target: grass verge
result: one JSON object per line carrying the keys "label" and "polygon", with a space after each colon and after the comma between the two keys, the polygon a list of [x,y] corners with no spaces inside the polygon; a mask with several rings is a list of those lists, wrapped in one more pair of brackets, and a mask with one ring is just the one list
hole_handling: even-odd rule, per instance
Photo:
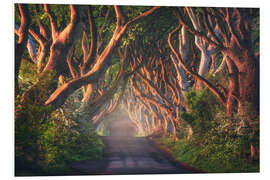
{"label": "grass verge", "polygon": [[255,172],[259,172],[259,162],[251,162],[232,153],[226,148],[226,144],[211,144],[207,145],[199,146],[190,141],[184,140],[178,140],[174,141],[169,137],[161,137],[159,138],[153,138],[153,140],[168,151],[172,155],[175,160],[183,163],[184,164],[188,164],[189,166],[207,173],[234,173]]}

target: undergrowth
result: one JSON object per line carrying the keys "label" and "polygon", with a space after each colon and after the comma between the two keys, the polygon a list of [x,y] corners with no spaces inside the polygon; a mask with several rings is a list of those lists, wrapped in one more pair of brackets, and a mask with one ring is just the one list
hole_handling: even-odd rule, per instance
{"label": "undergrowth", "polygon": [[93,159],[101,159],[103,151],[103,143],[96,133],[89,118],[88,114],[80,109],[81,103],[76,101],[80,95],[80,91],[76,91],[72,96],[70,96],[62,107],[55,110],[52,106],[42,106],[43,102],[45,102],[46,94],[42,92],[47,90],[43,87],[49,83],[54,78],[48,77],[45,79],[39,81],[31,87],[27,89],[27,96],[23,96],[17,95],[15,103],[15,175],[18,176],[45,175],[62,175],[67,173],[70,171],[69,164],[70,162]]}
{"label": "undergrowth", "polygon": [[219,104],[209,90],[203,90],[199,92],[191,91],[185,94],[185,101],[188,107],[188,111],[180,113],[179,118],[180,124],[177,128],[178,140],[174,140],[169,137],[162,137],[158,139],[158,142],[167,148],[172,154],[176,160],[186,163],[200,170],[213,173],[240,172],[259,172],[259,152],[256,152],[256,156],[252,159],[250,159],[250,147],[252,143],[254,147],[259,148],[259,122],[258,117],[254,117],[252,125],[248,125],[245,121],[245,117],[236,115],[232,117],[227,117],[223,108]]}

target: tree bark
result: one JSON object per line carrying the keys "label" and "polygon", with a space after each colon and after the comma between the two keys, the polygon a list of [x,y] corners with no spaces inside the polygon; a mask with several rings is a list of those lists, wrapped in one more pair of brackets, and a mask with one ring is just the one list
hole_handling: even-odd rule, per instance
{"label": "tree bark", "polygon": [[15,46],[15,94],[16,96],[19,92],[18,77],[18,76],[22,58],[23,53],[26,47],[26,45],[28,37],[28,31],[30,24],[30,18],[27,5],[25,4],[18,4],[19,9],[20,13],[20,18],[21,22],[20,27],[18,31],[18,35],[19,37],[18,41]]}
{"label": "tree bark", "polygon": [[228,116],[230,117],[234,114],[237,113],[238,101],[240,99],[236,98],[239,97],[239,83],[238,79],[239,73],[237,68],[230,58],[226,58],[226,60],[229,72],[229,81],[227,97],[226,110]]}
{"label": "tree bark", "polygon": [[97,82],[98,77],[102,74],[104,73],[107,68],[108,64],[106,64],[106,61],[110,58],[108,58],[118,44],[120,40],[125,33],[128,27],[133,23],[148,15],[152,14],[155,10],[159,8],[160,7],[155,7],[144,13],[127,22],[127,23],[124,22],[124,18],[121,11],[119,7],[115,6],[115,10],[117,17],[117,25],[114,32],[112,37],[108,44],[97,60],[92,69],[83,76],[77,79],[71,81],[58,88],[50,97],[45,103],[45,105],[47,105],[51,104],[57,107],[61,106],[69,95],[79,88],[83,85],[89,84]]}
{"label": "tree bark", "polygon": [[83,25],[81,21],[79,12],[79,8],[78,6],[70,5],[70,9],[71,15],[70,22],[63,31],[59,32],[56,27],[55,20],[53,17],[52,13],[50,10],[48,5],[44,5],[45,10],[49,16],[51,21],[51,25],[52,31],[53,42],[50,49],[50,57],[43,71],[54,70],[55,70],[58,75],[62,74],[66,68],[67,69],[68,69],[66,61],[66,58],[68,54],[70,49],[72,48],[79,37],[81,33]]}

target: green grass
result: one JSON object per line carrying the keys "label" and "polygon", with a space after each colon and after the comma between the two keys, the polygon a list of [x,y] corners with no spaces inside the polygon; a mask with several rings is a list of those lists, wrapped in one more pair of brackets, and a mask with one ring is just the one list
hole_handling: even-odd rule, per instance
{"label": "green grass", "polygon": [[244,158],[238,155],[232,151],[230,146],[227,143],[223,144],[211,144],[199,146],[194,144],[195,143],[185,140],[180,140],[174,141],[167,137],[162,137],[156,141],[170,151],[175,159],[181,162],[188,164],[193,167],[202,171],[210,173],[229,173],[252,172],[259,172],[259,162],[250,162]]}

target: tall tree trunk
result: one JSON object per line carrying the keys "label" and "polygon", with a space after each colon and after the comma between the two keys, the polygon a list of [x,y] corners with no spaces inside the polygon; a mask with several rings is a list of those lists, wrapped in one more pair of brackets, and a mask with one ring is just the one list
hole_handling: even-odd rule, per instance
{"label": "tall tree trunk", "polygon": [[259,61],[250,53],[248,49],[241,49],[242,54],[239,54],[240,49],[238,48],[234,48],[234,50],[231,50],[227,52],[228,57],[233,61],[238,70],[239,95],[240,99],[239,110],[238,109],[239,114],[247,113],[253,110],[256,115],[259,115]]}
{"label": "tall tree trunk", "polygon": [[237,113],[238,101],[239,100],[235,98],[239,98],[239,81],[238,79],[239,75],[238,70],[236,66],[233,61],[230,58],[226,58],[226,60],[229,72],[229,81],[227,97],[226,108],[227,115],[230,117],[235,113]]}
{"label": "tall tree trunk", "polygon": [[27,5],[25,4],[18,4],[19,9],[20,13],[20,18],[21,22],[19,30],[18,29],[17,33],[19,36],[18,42],[16,43],[15,48],[15,95],[19,93],[18,76],[22,58],[23,53],[26,47],[26,45],[28,37],[28,31],[30,24],[30,18]]}
{"label": "tall tree trunk", "polygon": [[[246,47],[253,47],[248,44],[243,44],[239,46],[239,43],[235,42],[238,40],[234,37],[232,37],[231,46],[232,48],[223,53],[228,56],[234,63],[238,70],[239,97],[238,111],[238,115],[243,118],[247,125],[251,130],[250,136],[253,137],[255,134],[255,129],[257,129],[253,126],[254,120],[255,122],[259,115],[259,60],[253,55],[253,51]],[[250,158],[253,159],[258,155],[258,151],[255,155],[255,149],[259,149],[258,147],[254,147],[254,145],[251,141],[250,148]]]}

